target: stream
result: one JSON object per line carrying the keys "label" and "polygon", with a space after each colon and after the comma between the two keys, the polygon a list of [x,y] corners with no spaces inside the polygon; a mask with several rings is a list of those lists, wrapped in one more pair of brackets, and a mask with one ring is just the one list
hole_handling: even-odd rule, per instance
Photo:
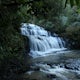
{"label": "stream", "polygon": [[56,34],[54,33],[52,34],[48,31],[41,27],[34,24],[22,23],[21,32],[22,35],[26,36],[29,40],[29,53],[24,53],[29,55],[24,57],[26,57],[25,64],[29,67],[27,71],[23,74],[24,80],[80,80],[80,50],[69,50],[66,45],[67,44],[64,39],[60,37]]}
{"label": "stream", "polygon": [[28,59],[27,57],[28,61],[28,62],[26,63],[30,65],[30,69],[23,75],[26,80],[80,80],[80,50],[73,50],[71,51],[65,51],[58,54],[54,53],[54,55],[50,55],[42,57],[36,58],[35,59],[30,57]]}

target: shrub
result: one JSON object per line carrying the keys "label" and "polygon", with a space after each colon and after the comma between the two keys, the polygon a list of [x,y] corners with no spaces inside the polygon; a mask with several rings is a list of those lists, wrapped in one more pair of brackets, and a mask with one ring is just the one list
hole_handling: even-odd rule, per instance
{"label": "shrub", "polygon": [[80,26],[73,27],[71,26],[69,27],[67,27],[66,30],[65,35],[69,40],[71,43],[71,47],[79,49],[80,47]]}

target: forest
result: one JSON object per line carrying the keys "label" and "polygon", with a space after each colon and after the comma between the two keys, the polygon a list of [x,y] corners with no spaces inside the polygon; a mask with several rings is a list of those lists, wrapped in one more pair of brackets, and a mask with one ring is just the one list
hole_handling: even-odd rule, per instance
{"label": "forest", "polygon": [[23,79],[20,75],[27,71],[29,68],[25,63],[25,58],[23,57],[27,55],[24,53],[29,53],[27,52],[28,48],[28,40],[26,36],[21,35],[21,29],[20,31],[21,23],[30,23],[38,25],[42,27],[46,30],[51,32],[52,33],[56,33],[59,37],[63,37],[66,40],[68,49],[79,50],[80,50],[80,1],[78,0],[0,0],[0,80],[26,80],[28,79]]}

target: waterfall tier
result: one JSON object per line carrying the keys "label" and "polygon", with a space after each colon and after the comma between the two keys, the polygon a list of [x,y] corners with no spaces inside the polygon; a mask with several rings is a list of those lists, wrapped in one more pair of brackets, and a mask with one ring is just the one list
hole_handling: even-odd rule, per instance
{"label": "waterfall tier", "polygon": [[48,54],[49,53],[56,51],[60,51],[66,49],[64,48],[65,46],[65,42],[62,38],[54,36],[52,36],[50,32],[47,31],[43,28],[33,24],[22,23],[21,31],[22,35],[24,35],[28,37],[29,39],[30,50],[30,54],[28,55],[31,55],[33,57],[44,56]]}

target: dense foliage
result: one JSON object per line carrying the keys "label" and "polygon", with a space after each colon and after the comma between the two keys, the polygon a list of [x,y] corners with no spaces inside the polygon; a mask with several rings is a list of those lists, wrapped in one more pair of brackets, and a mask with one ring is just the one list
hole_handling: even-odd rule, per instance
{"label": "dense foliage", "polygon": [[24,45],[23,38],[20,33],[19,26],[20,28],[21,19],[18,14],[19,6],[19,4],[14,1],[16,0],[10,1],[12,0],[1,0],[0,5],[0,79],[3,80],[12,80],[10,79],[15,80],[19,78],[17,77],[19,72],[21,71],[25,71],[23,70],[24,68],[23,69],[24,65],[24,61],[23,63],[24,59],[23,57],[24,49]]}

